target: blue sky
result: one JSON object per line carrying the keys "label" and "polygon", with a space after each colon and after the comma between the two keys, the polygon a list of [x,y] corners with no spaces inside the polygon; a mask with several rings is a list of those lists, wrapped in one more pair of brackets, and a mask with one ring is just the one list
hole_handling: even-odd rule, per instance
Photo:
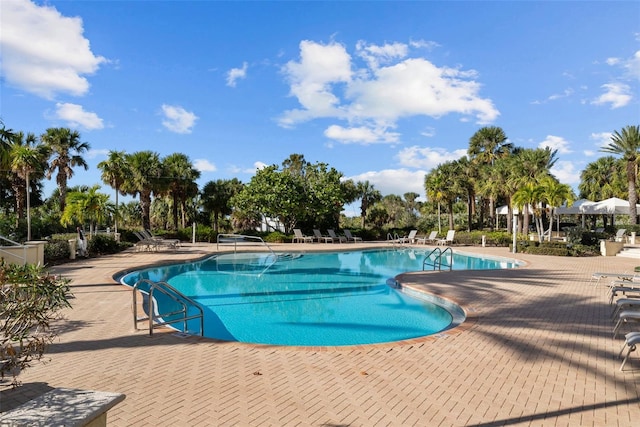
{"label": "blue sky", "polygon": [[[54,1],[1,0],[0,117],[8,128],[40,134],[50,127],[76,128],[92,149],[86,156],[90,170],[77,170],[69,185],[101,183],[97,165],[111,149],[129,152],[151,149],[163,156],[176,152],[187,154],[202,173],[201,185],[211,180],[237,178],[246,183],[261,165],[280,164],[292,153],[303,154],[309,162],[326,162],[354,180],[368,180],[384,194],[424,193],[424,174],[440,163],[462,157],[472,134],[484,125],[501,126],[513,144],[529,148],[549,146],[558,150],[559,159],[553,172],[563,182],[576,187],[584,165],[604,155],[598,151],[614,130],[640,123],[640,2],[376,2]],[[47,197],[56,184],[47,180],[45,191]]]}

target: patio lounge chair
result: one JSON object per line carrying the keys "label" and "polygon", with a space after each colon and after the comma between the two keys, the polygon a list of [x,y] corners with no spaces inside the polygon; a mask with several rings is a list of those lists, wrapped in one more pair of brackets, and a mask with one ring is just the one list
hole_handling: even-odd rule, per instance
{"label": "patio lounge chair", "polygon": [[357,236],[352,235],[352,234],[349,229],[345,229],[344,232],[344,234],[348,242],[350,241],[354,242],[354,243],[358,241],[362,242],[363,240],[363,239]]}
{"label": "patio lounge chair", "polygon": [[294,232],[293,243],[308,243],[306,242],[312,243],[314,239],[314,237],[310,236],[305,236],[300,229],[295,229],[293,230]]}
{"label": "patio lounge chair", "polygon": [[615,306],[612,312],[611,318],[615,318],[621,311],[626,310],[638,310],[640,307],[640,299],[636,298],[622,298],[614,302]]}
{"label": "patio lounge chair", "polygon": [[616,243],[617,242],[624,242],[625,240],[626,229],[618,229],[614,239]]}
{"label": "patio lounge chair", "polygon": [[314,239],[318,241],[318,242],[323,241],[325,242],[323,243],[332,243],[333,241],[333,239],[331,237],[322,235],[320,230],[319,229],[315,229],[313,230],[314,234]]}
{"label": "patio lounge chair", "polygon": [[146,237],[138,231],[134,231],[135,236],[140,240],[135,244],[136,251],[144,250],[147,251],[157,251],[159,245],[158,241]]}
{"label": "patio lounge chair", "polygon": [[618,316],[618,320],[614,328],[613,334],[613,338],[617,338],[618,333],[622,325],[627,324],[630,322],[640,322],[640,311],[636,310],[625,310],[620,312]]}
{"label": "patio lounge chair", "polygon": [[399,243],[415,243],[418,230],[414,229],[412,230],[411,230],[407,236],[399,238]]}
{"label": "patio lounge chair", "polygon": [[616,284],[620,282],[615,282],[610,286],[609,293],[609,303],[610,305],[614,303],[614,299],[620,294],[626,297],[640,298],[640,284],[637,286],[633,286],[629,283],[630,284]]}
{"label": "patio lounge chair", "polygon": [[140,232],[145,239],[152,240],[156,242],[158,246],[165,246],[171,249],[176,250],[180,245],[180,240],[176,239],[167,239],[157,236],[155,236],[148,230],[145,229]]}
{"label": "patio lounge chair", "polygon": [[636,279],[640,280],[640,276],[637,276],[636,273],[626,273],[604,272],[596,272],[592,274],[590,282],[591,281],[592,283],[595,279],[595,285],[599,284],[601,279],[606,278],[614,277],[620,280],[626,281],[630,281]]}
{"label": "patio lounge chair", "polygon": [[347,242],[347,238],[344,236],[338,236],[333,229],[328,229],[327,231],[333,242],[337,242],[336,241],[340,243]]}
{"label": "patio lounge chair", "polygon": [[416,238],[416,242],[418,243],[422,243],[426,245],[428,243],[435,243],[437,239],[437,231],[431,231],[431,233],[427,236],[420,238]]}
{"label": "patio lounge chair", "polygon": [[630,355],[630,353],[636,350],[636,346],[640,343],[640,332],[630,332],[625,335],[625,342],[618,356],[620,359],[626,347],[628,350],[624,358],[620,367],[620,371],[622,371]]}
{"label": "patio lounge chair", "polygon": [[455,230],[448,230],[446,237],[442,239],[438,239],[437,241],[437,245],[444,245],[453,244],[455,235]]}

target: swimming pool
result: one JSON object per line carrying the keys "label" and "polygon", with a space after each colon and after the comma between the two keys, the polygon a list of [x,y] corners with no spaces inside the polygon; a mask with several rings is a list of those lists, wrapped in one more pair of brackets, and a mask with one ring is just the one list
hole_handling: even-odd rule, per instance
{"label": "swimming pool", "polygon": [[[421,270],[428,249],[412,249],[361,250],[342,252],[325,252],[281,255],[277,257],[263,253],[235,253],[215,255],[202,261],[151,268],[130,273],[121,278],[122,283],[133,286],[140,280],[165,281],[201,305],[205,313],[204,335],[216,339],[264,344],[308,346],[337,346],[391,342],[431,335],[452,327],[464,320],[464,311],[454,304],[438,301],[427,295],[404,292],[387,284],[387,280],[403,272]],[[517,267],[517,262],[512,260],[471,256],[454,252],[453,269],[492,269]],[[167,303],[160,295],[157,299],[160,307]]]}

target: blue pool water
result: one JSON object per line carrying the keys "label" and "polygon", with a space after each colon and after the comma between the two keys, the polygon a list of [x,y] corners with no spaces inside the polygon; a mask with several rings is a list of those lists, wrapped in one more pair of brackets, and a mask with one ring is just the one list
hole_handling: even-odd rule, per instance
{"label": "blue pool water", "polygon": [[[426,296],[414,293],[408,294],[388,285],[386,280],[404,272],[421,270],[427,250],[407,249],[388,249],[322,253],[290,254],[276,258],[272,255],[261,253],[222,254],[197,262],[151,268],[127,274],[120,280],[131,287],[142,279],[165,281],[200,304],[205,310],[204,335],[211,338],[252,343],[307,346],[335,346],[391,342],[434,334],[452,326],[452,321],[461,322],[462,310],[451,304],[447,307],[435,304]],[[496,269],[517,267],[516,261],[473,257],[454,253],[453,269]],[[159,312],[168,312],[161,307],[169,303],[158,296]],[[191,320],[188,330],[198,330],[197,323]]]}

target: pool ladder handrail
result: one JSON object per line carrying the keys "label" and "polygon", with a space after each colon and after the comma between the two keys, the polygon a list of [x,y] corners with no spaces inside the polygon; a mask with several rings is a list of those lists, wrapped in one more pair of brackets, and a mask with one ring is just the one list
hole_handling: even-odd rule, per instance
{"label": "pool ladder handrail", "polygon": [[[434,272],[436,269],[441,272],[442,268],[442,259],[445,255],[445,254],[449,253],[450,257],[450,261],[448,265],[450,271],[452,270],[453,260],[453,255],[452,248],[448,247],[443,250],[437,247],[427,255],[423,261],[423,265],[422,270],[425,271],[425,266],[429,266],[433,267]],[[436,256],[432,264],[429,261],[432,254],[436,253]]]}
{"label": "pool ladder handrail", "polygon": [[257,243],[261,243],[273,256],[277,258],[277,255],[272,249],[261,237],[257,236],[253,236],[237,234],[227,233],[222,233],[217,235],[217,245],[216,249],[219,250],[219,245],[222,243],[233,243],[234,247],[234,253],[237,252],[237,246],[239,242],[241,243],[249,241],[253,241]]}
{"label": "pool ladder handrail", "polygon": [[[138,323],[144,321],[148,321],[149,335],[152,336],[154,328],[179,322],[183,322],[183,331],[188,334],[187,320],[200,319],[200,328],[199,335],[204,337],[204,313],[202,308],[199,304],[176,289],[164,281],[154,282],[148,279],[140,279],[133,287],[133,317],[135,330],[138,330]],[[154,298],[154,292],[159,292],[177,303],[181,308],[172,312],[162,313],[158,312],[156,302]],[[138,309],[137,296],[138,292],[144,293],[148,295],[147,317],[138,318]],[[188,307],[195,307],[199,314],[188,315]],[[149,287],[149,292],[138,289],[141,284],[147,284]],[[180,318],[173,320],[163,320],[167,317],[182,314]]]}

